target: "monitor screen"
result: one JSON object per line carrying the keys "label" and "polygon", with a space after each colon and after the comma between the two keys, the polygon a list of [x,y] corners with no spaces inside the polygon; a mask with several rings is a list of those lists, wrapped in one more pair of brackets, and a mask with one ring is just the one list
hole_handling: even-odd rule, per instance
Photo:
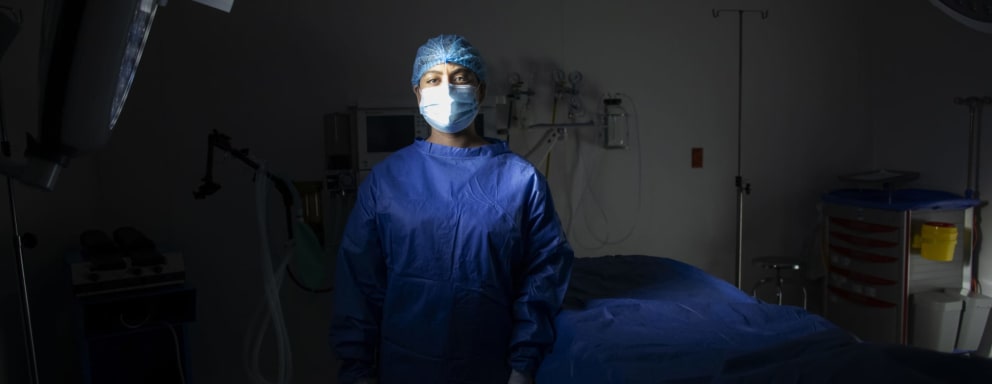
{"label": "monitor screen", "polygon": [[[416,108],[381,108],[367,109],[357,108],[352,115],[354,132],[356,139],[356,149],[357,170],[368,170],[395,152],[413,143],[417,137],[426,139],[430,136],[431,128]],[[475,120],[475,128],[481,137],[496,137],[495,124],[488,120],[496,115],[484,107]]]}
{"label": "monitor screen", "polygon": [[[366,122],[367,152],[394,152],[412,143],[416,137],[417,131],[410,128],[415,126],[416,120],[422,120],[422,117],[415,115],[383,115],[379,116],[368,116]],[[477,134],[484,137],[486,136],[484,115],[481,113],[475,117],[475,130]],[[421,125],[426,125],[426,122],[420,121]],[[427,138],[430,134],[430,130],[427,130]]]}
{"label": "monitor screen", "polygon": [[386,152],[394,152],[412,143],[415,139],[414,122],[414,115],[382,115],[378,116],[368,116],[366,123],[367,146],[366,150],[373,153]]}

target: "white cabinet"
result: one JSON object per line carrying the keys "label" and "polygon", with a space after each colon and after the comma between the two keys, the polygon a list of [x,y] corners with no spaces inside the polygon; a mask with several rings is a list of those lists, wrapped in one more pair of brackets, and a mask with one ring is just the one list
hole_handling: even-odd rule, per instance
{"label": "white cabinet", "polygon": [[[826,223],[825,228],[827,273],[824,310],[825,317],[862,339],[869,341],[908,344],[911,327],[910,298],[914,293],[947,289],[970,289],[971,264],[972,208],[977,202],[941,192],[920,190],[872,191],[841,190],[824,196]],[[947,262],[934,261],[921,257],[919,250],[911,247],[913,237],[925,222],[953,223],[958,229],[958,239],[953,259]]]}

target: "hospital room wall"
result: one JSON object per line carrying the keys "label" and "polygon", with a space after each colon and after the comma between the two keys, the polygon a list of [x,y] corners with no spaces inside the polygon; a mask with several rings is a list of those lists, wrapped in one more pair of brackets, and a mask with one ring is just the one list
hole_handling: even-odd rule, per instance
{"label": "hospital room wall", "polygon": [[[864,48],[861,42],[861,20],[855,2],[807,2],[757,1],[753,2],[685,2],[660,4],[641,9],[628,3],[605,8],[594,2],[573,3],[563,13],[563,47],[560,59],[565,67],[580,66],[595,97],[605,92],[623,92],[631,95],[639,107],[642,174],[638,180],[633,153],[599,150],[594,143],[583,147],[582,157],[594,178],[575,216],[570,234],[579,256],[634,253],[665,256],[685,260],[733,283],[736,233],[737,117],[738,26],[736,13],[712,18],[711,8],[769,8],[769,17],[762,21],[757,14],[745,14],[741,160],[741,173],[753,189],[744,199],[743,286],[749,287],[766,272],[751,267],[749,259],[762,256],[816,257],[806,254],[814,242],[818,195],[838,185],[835,176],[865,167],[869,159],[869,135],[865,128],[867,105],[864,95]],[[561,168],[550,172],[558,201],[578,199],[561,192],[575,190]],[[695,146],[704,149],[703,168],[690,168],[690,153]],[[614,241],[633,226],[635,232],[623,243],[601,246],[607,232]],[[638,184],[644,195],[639,207],[634,197]],[[843,19],[845,28],[835,27]]]}
{"label": "hospital room wall", "polygon": [[[982,33],[960,24],[925,1],[906,2],[890,0],[872,3],[866,16],[869,21],[871,54],[869,61],[873,168],[918,171],[921,177],[911,186],[964,194],[967,186],[968,149],[970,120],[968,107],[953,103],[955,97],[992,96],[992,34]],[[982,125],[979,191],[988,191],[992,184],[989,171],[992,167],[992,144],[990,107],[986,106]],[[982,246],[980,267],[983,287],[992,287],[992,247]],[[901,9],[899,17],[892,17],[890,11],[896,7]],[[992,213],[987,207],[982,210],[983,218]],[[988,199],[988,192],[982,192],[982,198]],[[989,234],[987,219],[984,233]]]}

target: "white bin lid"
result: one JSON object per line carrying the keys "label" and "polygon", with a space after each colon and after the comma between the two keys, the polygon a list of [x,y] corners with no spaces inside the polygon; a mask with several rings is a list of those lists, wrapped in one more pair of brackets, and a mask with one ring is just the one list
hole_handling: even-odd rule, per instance
{"label": "white bin lid", "polygon": [[955,310],[959,311],[962,309],[963,303],[962,298],[958,296],[954,296],[938,291],[932,292],[922,292],[913,294],[913,304],[918,308],[928,310],[951,311]]}

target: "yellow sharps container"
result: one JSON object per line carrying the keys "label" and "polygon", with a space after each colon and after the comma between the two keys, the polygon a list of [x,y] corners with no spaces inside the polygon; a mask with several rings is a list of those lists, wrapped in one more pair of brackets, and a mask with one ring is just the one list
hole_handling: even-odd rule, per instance
{"label": "yellow sharps container", "polygon": [[957,228],[953,223],[939,222],[925,222],[922,226],[919,238],[919,246],[921,249],[921,256],[930,260],[946,262],[953,260],[954,253],[957,242],[958,234]]}

